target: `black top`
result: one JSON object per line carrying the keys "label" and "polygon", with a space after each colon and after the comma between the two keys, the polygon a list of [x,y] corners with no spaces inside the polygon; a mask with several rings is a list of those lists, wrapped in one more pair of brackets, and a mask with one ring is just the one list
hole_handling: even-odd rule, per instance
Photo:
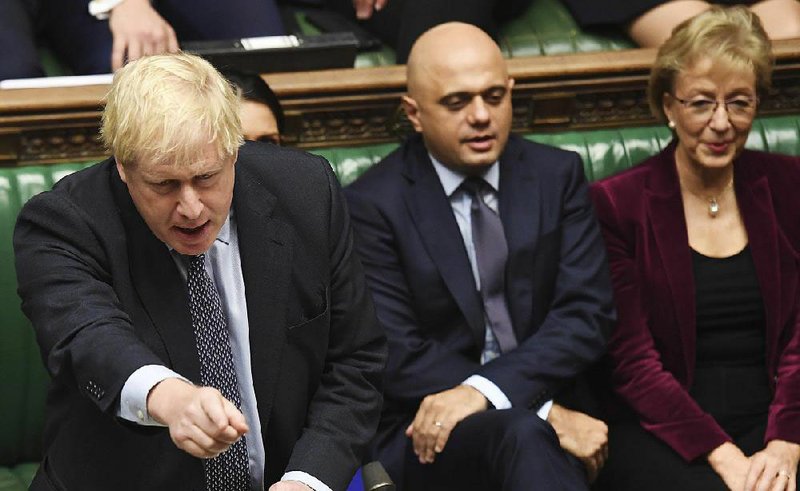
{"label": "black top", "polygon": [[711,258],[692,250],[692,258],[696,289],[696,367],[694,381],[690,392],[701,407],[715,418],[727,433],[734,437],[745,434],[765,419],[771,398],[765,360],[765,317],[762,297],[749,247],[745,247],[741,252],[727,258]]}
{"label": "black top", "polygon": [[765,366],[765,323],[763,303],[749,246],[733,256],[722,258],[713,258],[705,256],[693,250],[692,255],[696,289],[696,315],[697,337],[696,359],[698,368],[709,365],[748,366]]}

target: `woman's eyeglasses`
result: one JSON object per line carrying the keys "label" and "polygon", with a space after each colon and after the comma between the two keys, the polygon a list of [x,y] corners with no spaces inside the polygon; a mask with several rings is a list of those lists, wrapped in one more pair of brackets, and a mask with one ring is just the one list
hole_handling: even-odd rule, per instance
{"label": "woman's eyeglasses", "polygon": [[701,98],[686,100],[673,95],[671,96],[686,109],[689,115],[698,122],[707,123],[713,116],[721,105],[723,106],[731,123],[749,123],[754,117],[758,100],[757,98],[753,98],[741,96],[728,99],[723,101]]}

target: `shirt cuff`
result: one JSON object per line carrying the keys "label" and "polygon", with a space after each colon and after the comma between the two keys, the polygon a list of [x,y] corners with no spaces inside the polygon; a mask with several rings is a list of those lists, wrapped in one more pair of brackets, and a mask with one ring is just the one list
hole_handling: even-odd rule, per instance
{"label": "shirt cuff", "polygon": [[493,405],[495,409],[508,409],[512,407],[510,400],[506,396],[498,386],[483,376],[477,375],[472,375],[461,384],[471,386],[477,390]]}
{"label": "shirt cuff", "polygon": [[188,380],[167,367],[159,365],[145,365],[133,372],[123,386],[120,397],[120,405],[117,412],[117,417],[145,426],[166,426],[151,418],[147,410],[147,397],[154,386],[168,378],[178,378],[188,382]]}
{"label": "shirt cuff", "polygon": [[323,482],[307,473],[302,471],[289,471],[282,476],[281,481],[298,481],[310,487],[315,491],[332,491],[331,488],[324,484]]}
{"label": "shirt cuff", "polygon": [[543,420],[547,421],[548,416],[553,404],[553,400],[551,399],[543,404],[537,411],[537,415]]}
{"label": "shirt cuff", "polygon": [[110,11],[125,0],[91,0],[88,5],[88,13],[98,20],[104,20],[109,19]]}

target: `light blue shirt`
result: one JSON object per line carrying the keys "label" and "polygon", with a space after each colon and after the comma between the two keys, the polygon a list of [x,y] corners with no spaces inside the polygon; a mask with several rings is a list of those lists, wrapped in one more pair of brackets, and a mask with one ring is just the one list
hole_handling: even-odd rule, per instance
{"label": "light blue shirt", "polygon": [[[432,163],[450,203],[460,231],[468,257],[477,289],[481,286],[474,246],[472,238],[471,207],[472,200],[471,195],[459,187],[467,176],[446,167],[429,154]],[[471,386],[480,392],[497,409],[507,409],[512,407],[510,400],[496,384],[481,375],[472,375],[462,383]],[[490,185],[491,189],[484,189],[482,198],[485,204],[496,213],[499,213],[498,193],[499,189],[499,162],[494,162],[481,177]],[[544,403],[536,413],[545,421],[552,406],[552,400]],[[487,323],[487,332],[491,332]]]}
{"label": "light blue shirt", "polygon": [[[249,330],[244,280],[242,273],[236,224],[232,210],[211,248],[206,252],[205,267],[217,289],[227,320],[230,341],[241,398],[241,410],[246,419],[250,430],[246,435],[250,474],[255,491],[264,491],[265,448],[263,443],[251,368]],[[163,426],[151,418],[147,411],[146,402],[150,390],[157,384],[167,378],[175,377],[187,380],[181,375],[161,365],[147,365],[138,369],[128,378],[121,392],[120,405],[117,415],[122,418],[142,425]],[[281,479],[300,481],[317,491],[332,491],[329,487],[314,477],[302,471],[292,471],[285,474]],[[187,267],[180,255],[172,251],[174,261],[185,281],[187,274]]]}

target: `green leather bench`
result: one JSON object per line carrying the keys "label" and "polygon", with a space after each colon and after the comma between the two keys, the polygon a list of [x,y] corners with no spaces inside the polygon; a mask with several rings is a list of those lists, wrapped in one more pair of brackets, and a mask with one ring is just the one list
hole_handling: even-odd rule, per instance
{"label": "green leather bench", "polygon": [[[40,454],[44,404],[47,381],[32,328],[20,310],[16,289],[11,238],[16,216],[21,207],[31,196],[48,189],[60,178],[89,164],[82,163],[30,167],[0,168],[0,256],[2,260],[0,274],[0,393],[0,491],[14,491],[26,489],[35,471]],[[627,168],[662,149],[670,140],[670,132],[664,127],[643,127],[626,129],[528,135],[533,140],[577,151],[583,158],[588,179],[595,180]],[[800,156],[800,115],[765,118],[757,121],[748,141],[748,147]],[[322,149],[314,151],[328,158],[343,184],[347,184],[397,146],[392,144],[363,147]]]}

